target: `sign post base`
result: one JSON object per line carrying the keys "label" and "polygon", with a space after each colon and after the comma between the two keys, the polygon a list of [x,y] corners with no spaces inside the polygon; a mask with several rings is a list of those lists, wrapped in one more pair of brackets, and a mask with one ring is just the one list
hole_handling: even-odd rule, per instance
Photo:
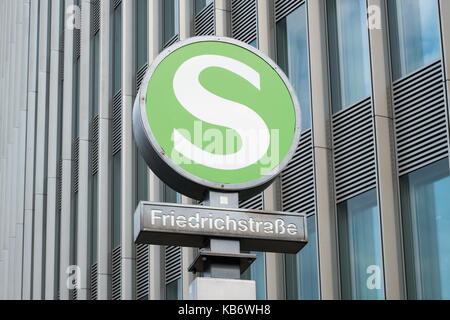
{"label": "sign post base", "polygon": [[256,282],[248,280],[213,278],[205,278],[197,277],[191,284],[189,288],[189,299],[192,300],[256,300]]}

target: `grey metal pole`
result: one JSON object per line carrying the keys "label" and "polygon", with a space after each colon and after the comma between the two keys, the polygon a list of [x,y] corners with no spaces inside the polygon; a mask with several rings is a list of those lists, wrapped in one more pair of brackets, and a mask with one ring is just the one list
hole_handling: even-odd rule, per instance
{"label": "grey metal pole", "polygon": [[337,224],[336,207],[334,197],[334,189],[333,174],[330,169],[330,165],[332,158],[331,133],[331,114],[327,68],[328,62],[325,8],[325,0],[307,1],[310,58],[311,90],[312,105],[316,106],[312,115],[312,127],[314,150],[314,169],[315,179],[317,223],[319,266],[320,292],[321,298],[327,300],[340,298],[339,273],[337,239]]}
{"label": "grey metal pole", "polygon": [[111,263],[112,253],[112,221],[111,210],[112,206],[111,183],[112,182],[111,147],[110,135],[112,124],[112,114],[110,104],[112,94],[112,61],[111,57],[112,47],[112,26],[111,22],[112,6],[112,1],[100,1],[100,83],[99,106],[99,155],[98,186],[98,294],[98,300],[107,300],[111,298],[111,293],[112,267]]}
{"label": "grey metal pole", "polygon": [[134,211],[136,202],[136,149],[133,136],[133,128],[132,117],[135,93],[136,91],[134,77],[136,66],[136,1],[130,0],[123,0],[122,4],[123,8],[122,31],[122,39],[123,43],[122,48],[122,107],[122,144],[121,179],[122,183],[121,198],[122,211],[121,236],[121,258],[122,262],[121,266],[122,296],[122,300],[130,300],[135,299],[135,267],[136,261],[134,239],[134,232],[133,216],[129,213]]}
{"label": "grey metal pole", "polygon": [[46,194],[47,154],[47,116],[48,112],[47,108],[48,94],[47,96],[48,86],[49,68],[48,47],[49,25],[49,0],[43,0],[39,2],[40,7],[39,11],[40,17],[39,26],[40,24],[39,40],[40,44],[39,49],[38,78],[38,93],[36,129],[36,155],[35,164],[36,168],[35,189],[34,237],[33,274],[33,299],[39,300],[43,298],[45,276],[44,267],[44,259],[45,255],[44,248],[44,230]]}
{"label": "grey metal pole", "polygon": [[[63,91],[62,130],[62,153],[61,157],[62,165],[61,190],[60,243],[60,271],[59,292],[61,300],[70,300],[70,292],[67,283],[67,276],[66,271],[71,263],[71,250],[72,228],[71,224],[72,204],[72,141],[73,123],[72,119],[73,111],[73,88],[71,79],[73,79],[74,40],[74,32],[67,23],[64,28],[64,78],[69,80],[64,81]],[[65,10],[74,4],[74,0],[65,0]]]}
{"label": "grey metal pole", "polygon": [[370,51],[372,66],[372,79],[376,136],[377,165],[379,208],[384,261],[385,297],[391,301],[406,298],[404,265],[400,208],[400,200],[397,171],[397,165],[394,153],[394,125],[392,105],[386,89],[391,86],[390,80],[388,39],[386,25],[387,14],[384,0],[369,0],[368,5],[380,8],[382,21],[382,29],[369,29]]}
{"label": "grey metal pole", "polygon": [[79,281],[80,287],[77,293],[77,300],[87,300],[90,296],[90,276],[91,254],[91,178],[89,167],[89,156],[90,136],[89,129],[90,121],[91,73],[90,55],[91,51],[91,13],[92,3],[88,0],[83,0],[81,4],[81,18],[80,53],[80,81],[79,138],[78,199],[77,246],[78,250],[77,255],[77,263],[81,272]]}
{"label": "grey metal pole", "polygon": [[45,259],[45,299],[50,300],[54,300],[56,296],[56,279],[57,275],[55,266],[56,250],[56,241],[60,241],[56,237],[56,223],[57,219],[56,198],[57,181],[58,153],[58,137],[59,100],[59,88],[60,80],[59,75],[60,65],[60,47],[59,43],[60,27],[60,11],[61,2],[57,1],[52,1],[51,6],[51,28],[50,51],[50,67],[48,125],[48,139],[47,184],[46,229],[46,242],[45,246],[46,250]]}
{"label": "grey metal pole", "polygon": [[36,1],[30,1],[29,44],[29,54],[28,59],[29,63],[28,72],[28,86],[27,109],[27,130],[26,159],[25,202],[24,225],[23,276],[23,289],[22,298],[26,300],[31,299],[32,279],[32,234],[34,207],[34,179],[35,169],[34,165],[35,153],[35,126],[37,87],[37,56],[39,43],[38,42],[38,7],[39,3]]}
{"label": "grey metal pole", "polygon": [[19,301],[22,297],[22,281],[23,277],[22,272],[23,268],[24,246],[24,217],[25,195],[26,148],[27,126],[27,101],[28,79],[28,61],[29,37],[30,5],[28,0],[22,0],[22,15],[21,40],[20,60],[21,68],[20,72],[21,76],[19,98],[20,122],[20,130],[19,145],[20,149],[19,158],[18,193],[19,197],[18,204],[16,228],[16,251],[15,274],[15,287],[14,298]]}
{"label": "grey metal pole", "polygon": [[[154,0],[148,2],[148,59],[149,65],[157,57],[162,47],[162,0]],[[164,269],[163,258],[164,260],[163,246],[150,245],[150,254],[149,299],[152,300],[162,300],[165,296]],[[158,202],[163,200],[163,184],[149,168],[148,174],[149,200],[152,201]]]}
{"label": "grey metal pole", "polygon": [[[186,0],[179,3],[180,21],[180,30],[179,34],[180,40],[183,40],[193,36],[194,14],[194,0]],[[194,258],[194,248],[181,248],[182,274],[182,295],[183,299],[188,299],[189,295],[189,287],[194,278],[193,274],[188,271],[188,267],[192,262]],[[182,204],[194,204],[193,200],[186,197],[182,196]]]}

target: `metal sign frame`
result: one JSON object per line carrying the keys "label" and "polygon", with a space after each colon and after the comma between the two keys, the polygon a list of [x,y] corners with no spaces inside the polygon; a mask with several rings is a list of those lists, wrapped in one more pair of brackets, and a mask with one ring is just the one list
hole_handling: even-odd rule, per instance
{"label": "metal sign frame", "polygon": [[[301,119],[299,102],[294,89],[285,74],[275,62],[259,50],[245,43],[227,37],[203,36],[190,38],[179,42],[164,50],[154,61],[149,68],[143,80],[135,102],[133,113],[133,129],[137,146],[144,159],[158,177],[176,191],[192,198],[202,201],[209,190],[221,192],[238,192],[240,200],[247,200],[267,188],[284,169],[294,156],[300,140],[301,130]],[[151,77],[161,62],[173,52],[185,46],[200,42],[223,42],[235,45],[251,52],[265,61],[279,76],[288,90],[294,106],[296,124],[293,142],[288,152],[282,161],[269,173],[254,180],[243,183],[231,184],[219,183],[200,178],[186,171],[177,165],[164,151],[157,141],[149,125],[146,108],[146,102],[147,90]]]}

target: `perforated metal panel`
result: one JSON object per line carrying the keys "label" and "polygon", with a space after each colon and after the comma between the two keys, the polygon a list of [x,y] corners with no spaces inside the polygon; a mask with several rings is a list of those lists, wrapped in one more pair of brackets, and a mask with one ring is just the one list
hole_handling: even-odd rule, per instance
{"label": "perforated metal panel", "polygon": [[398,168],[400,176],[416,170],[429,164],[444,158],[448,156],[448,132],[446,120],[446,102],[444,78],[441,61],[437,61],[394,83],[393,88],[394,118],[396,138]]}
{"label": "perforated metal panel", "polygon": [[121,246],[119,246],[113,250],[112,257],[112,300],[120,300],[121,298]]}
{"label": "perforated metal panel", "polygon": [[138,93],[142,82],[144,78],[148,68],[148,64],[146,63],[137,71],[136,76],[136,94]]}
{"label": "perforated metal panel", "polygon": [[281,176],[282,206],[284,211],[288,212],[310,214],[314,213],[315,209],[314,176],[313,152],[312,135],[311,130],[308,130],[302,133],[299,145],[293,158],[286,169],[282,172]]}
{"label": "perforated metal panel", "polygon": [[113,97],[112,106],[113,117],[112,140],[112,155],[114,155],[121,151],[122,143],[121,131],[122,125],[122,92],[121,90]]}
{"label": "perforated metal panel", "polygon": [[255,196],[254,197],[244,201],[240,201],[239,206],[240,208],[244,209],[259,210],[263,210],[263,193],[262,193]]}
{"label": "perforated metal panel", "polygon": [[337,203],[344,201],[371,189],[376,187],[376,171],[374,130],[373,111],[371,97],[364,100],[335,114],[332,119],[333,135],[334,166],[335,174],[336,197]]}
{"label": "perforated metal panel", "polygon": [[257,5],[256,0],[232,0],[231,5],[231,25],[232,37],[238,40],[249,43],[253,42],[257,37]]}
{"label": "perforated metal panel", "polygon": [[215,35],[215,5],[214,1],[204,8],[195,16],[194,21],[194,30],[195,36]]}
{"label": "perforated metal panel", "polygon": [[305,0],[275,0],[275,16],[276,22],[284,18],[297,8],[305,3]]}
{"label": "perforated metal panel", "polygon": [[136,247],[136,299],[139,300],[147,298],[149,294],[149,282],[150,272],[149,268],[150,258],[150,249],[149,245],[138,244]]}
{"label": "perforated metal panel", "polygon": [[97,273],[98,266],[96,262],[95,264],[91,265],[90,272],[90,278],[91,296],[90,300],[97,300],[98,296],[98,281],[97,283],[98,275],[98,271]]}
{"label": "perforated metal panel", "polygon": [[90,157],[91,163],[91,172],[93,176],[98,173],[98,167],[99,145],[99,116],[97,115],[92,119],[91,124],[90,131],[91,129],[91,147],[90,149],[91,153]]}
{"label": "perforated metal panel", "polygon": [[78,190],[79,172],[79,141],[80,143],[79,137],[73,139],[72,144],[72,192],[77,194]]}
{"label": "perforated metal panel", "polygon": [[181,247],[167,246],[165,249],[165,280],[166,284],[168,284],[179,279],[181,276]]}

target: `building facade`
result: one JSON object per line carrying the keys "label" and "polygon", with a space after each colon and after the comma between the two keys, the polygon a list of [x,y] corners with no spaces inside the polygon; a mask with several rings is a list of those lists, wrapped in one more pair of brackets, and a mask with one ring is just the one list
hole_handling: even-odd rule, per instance
{"label": "building facade", "polygon": [[191,248],[133,245],[133,214],[139,200],[194,203],[189,199],[174,192],[154,175],[137,152],[132,134],[132,110],[136,93],[149,65],[160,52],[175,42],[194,36],[211,35],[232,37],[255,46],[277,62],[291,80],[299,98],[302,114],[302,137],[294,159],[275,183],[260,195],[240,204],[244,208],[307,213],[309,244],[296,255],[257,253],[258,259],[241,277],[256,280],[257,299],[450,299],[450,179],[449,142],[450,0],[55,0],[0,0],[0,87],[2,99],[0,105],[0,299],[151,299],[187,299],[194,275],[186,271],[196,252]]}

